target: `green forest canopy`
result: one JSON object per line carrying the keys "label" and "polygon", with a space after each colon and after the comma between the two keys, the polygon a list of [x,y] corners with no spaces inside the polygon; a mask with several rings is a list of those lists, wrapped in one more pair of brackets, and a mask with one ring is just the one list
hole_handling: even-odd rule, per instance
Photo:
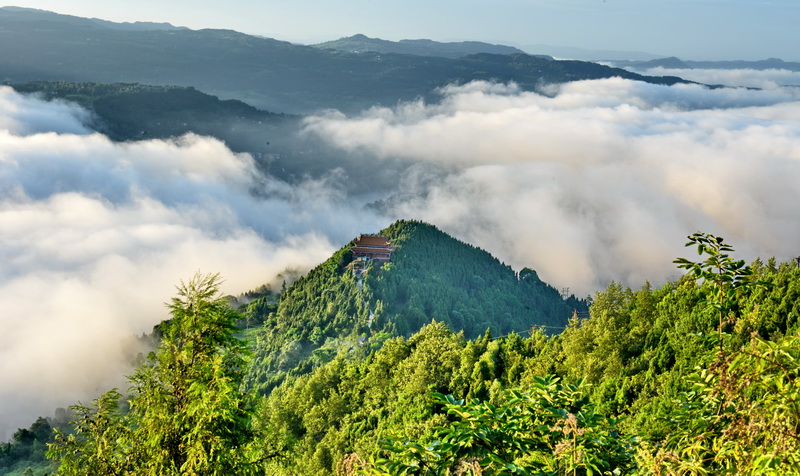
{"label": "green forest canopy", "polygon": [[291,285],[282,295],[277,308],[265,297],[251,302],[244,312],[248,320],[265,322],[257,337],[254,362],[247,380],[250,385],[265,393],[288,374],[303,373],[332,358],[342,346],[349,348],[358,341],[370,348],[377,348],[384,339],[393,336],[409,336],[434,319],[469,337],[476,337],[489,330],[496,335],[528,331],[533,327],[542,327],[550,334],[562,331],[575,311],[587,311],[586,303],[573,297],[563,299],[557,290],[541,281],[533,270],[524,269],[518,274],[485,251],[457,240],[431,225],[416,221],[399,221],[381,231],[397,248],[390,263],[374,262],[362,276],[356,277],[348,266],[352,262],[351,243],[339,250],[328,260]]}
{"label": "green forest canopy", "polygon": [[[284,475],[374,474],[556,474],[800,474],[800,435],[797,428],[800,366],[800,269],[796,264],[757,260],[747,266],[729,257],[730,246],[706,248],[695,268],[712,272],[699,282],[695,273],[655,289],[646,282],[639,290],[613,283],[594,296],[588,319],[572,318],[564,331],[553,336],[536,327],[532,332],[498,336],[489,330],[471,338],[436,319],[407,336],[384,336],[380,346],[345,346],[303,371],[287,372],[265,397],[236,392],[244,401],[259,402],[250,417],[252,436],[246,451],[256,473]],[[38,442],[37,426],[19,433],[15,440],[1,447],[0,467],[9,468],[10,455],[28,441]],[[100,400],[79,408],[84,416],[115,415],[110,422],[129,422],[122,406],[119,411]],[[217,414],[216,404],[209,400],[196,415]],[[111,459],[125,452],[112,444],[105,450]],[[731,266],[705,268],[714,258]],[[214,374],[201,371],[191,378],[202,380]],[[743,276],[748,286],[733,286],[737,276]],[[216,474],[210,469],[196,474]]]}

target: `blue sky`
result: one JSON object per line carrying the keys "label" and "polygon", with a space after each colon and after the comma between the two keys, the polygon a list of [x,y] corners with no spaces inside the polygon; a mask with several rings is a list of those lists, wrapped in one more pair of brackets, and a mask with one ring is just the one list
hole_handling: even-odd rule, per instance
{"label": "blue sky", "polygon": [[306,43],[319,42],[359,33],[391,40],[425,38],[443,41],[474,40],[515,45],[523,48],[543,44],[598,50],[640,51],[662,56],[677,56],[683,59],[762,59],[776,56],[788,61],[800,61],[800,3],[796,0],[582,0],[404,0],[349,0],[343,3],[323,0],[230,0],[223,2],[215,0],[72,0],[17,0],[9,2],[0,1],[0,6],[16,5],[115,21],[160,21],[193,28],[227,28],[284,40]]}

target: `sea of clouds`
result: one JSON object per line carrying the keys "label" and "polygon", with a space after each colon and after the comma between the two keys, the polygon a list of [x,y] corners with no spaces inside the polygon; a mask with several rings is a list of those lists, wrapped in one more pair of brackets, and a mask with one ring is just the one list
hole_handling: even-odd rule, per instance
{"label": "sea of clouds", "polygon": [[602,289],[612,280],[636,287],[677,277],[673,258],[692,255],[683,246],[687,235],[699,230],[724,236],[742,258],[771,257],[786,261],[800,254],[800,105],[796,89],[762,75],[763,90],[740,88],[711,89],[698,85],[659,86],[616,78],[556,85],[537,93],[521,91],[515,85],[480,82],[443,88],[438,103],[411,102],[392,108],[373,108],[351,118],[334,111],[307,118],[304,133],[364,161],[363,167],[379,170],[383,161],[411,163],[379,202],[344,192],[339,171],[331,171],[331,178],[288,184],[260,173],[249,155],[233,153],[216,139],[197,136],[119,144],[89,130],[90,113],[68,103],[48,102],[0,87],[0,400],[0,438],[61,406],[93,398],[113,386],[124,388],[130,355],[137,350],[131,337],[146,332],[167,316],[164,305],[178,284],[198,271],[222,273],[226,293],[237,294],[273,281],[285,270],[308,270],[361,232],[375,232],[398,218],[425,220],[465,241],[484,248],[514,268],[533,267],[545,281],[583,297]]}
{"label": "sea of clouds", "polygon": [[724,88],[714,89],[692,84],[666,86],[614,78],[555,85],[543,94],[520,91],[512,84],[475,83],[444,88],[439,104],[416,102],[393,108],[376,108],[352,118],[334,112],[308,119],[307,128],[339,147],[383,157],[397,157],[449,167],[450,173],[431,181],[423,174],[406,177],[386,211],[393,216],[423,219],[488,250],[517,269],[526,266],[536,269],[545,281],[586,296],[614,280],[637,286],[645,281],[660,282],[677,274],[671,260],[688,252],[682,248],[687,235],[699,230],[723,236],[745,257],[770,256],[787,259],[800,254],[796,239],[800,226],[800,104],[796,89],[776,87],[769,89]]}
{"label": "sea of clouds", "polygon": [[220,272],[225,280],[224,293],[239,294],[273,281],[285,270],[305,271],[324,260],[361,229],[369,230],[380,226],[370,213],[350,214],[353,204],[321,179],[290,186],[258,174],[250,155],[234,154],[216,139],[189,135],[169,141],[157,140],[119,144],[87,129],[88,113],[74,106],[22,96],[7,87],[0,87],[0,304],[0,437],[8,437],[15,428],[29,425],[37,415],[52,415],[55,407],[88,400],[113,387],[125,388],[131,358],[139,350],[130,336],[140,335],[168,316],[164,306],[181,280],[188,280],[197,272]]}

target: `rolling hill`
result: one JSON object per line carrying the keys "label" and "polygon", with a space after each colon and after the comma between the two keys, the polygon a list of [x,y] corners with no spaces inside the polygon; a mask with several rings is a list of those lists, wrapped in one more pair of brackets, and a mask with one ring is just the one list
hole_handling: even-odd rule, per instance
{"label": "rolling hill", "polygon": [[329,259],[290,286],[282,295],[276,308],[269,297],[253,300],[244,313],[250,321],[264,321],[264,326],[258,338],[249,383],[264,392],[290,374],[303,373],[333,358],[343,346],[362,345],[379,347],[381,342],[391,336],[409,336],[435,319],[471,339],[489,330],[496,335],[528,331],[534,327],[541,327],[551,334],[564,329],[573,313],[587,311],[586,303],[572,296],[564,299],[556,289],[540,280],[536,272],[526,268],[517,273],[485,251],[455,239],[431,225],[415,221],[399,221],[380,232],[397,248],[390,263],[372,262],[362,274],[351,271],[353,242],[342,248]]}
{"label": "rolling hill", "polygon": [[261,109],[289,113],[306,113],[331,108],[353,113],[377,104],[390,105],[420,97],[434,98],[432,91],[448,84],[483,80],[504,82],[513,81],[525,90],[535,90],[543,84],[617,76],[661,84],[671,84],[684,81],[675,77],[648,77],[593,63],[578,61],[558,61],[520,53],[504,54],[479,53],[457,58],[448,58],[390,53],[350,53],[301,45],[239,33],[231,30],[171,28],[161,24],[117,24],[30,9],[5,7],[0,10],[0,81],[7,83],[42,81],[137,83],[149,85],[191,86],[224,99],[238,99]]}
{"label": "rolling hill", "polygon": [[353,36],[313,45],[315,48],[336,50],[353,53],[363,53],[368,52],[389,53],[456,58],[479,53],[502,54],[525,54],[525,52],[515,47],[473,41],[455,42],[439,42],[426,39],[408,39],[397,41],[389,41],[376,38],[370,38],[362,34],[358,34]]}

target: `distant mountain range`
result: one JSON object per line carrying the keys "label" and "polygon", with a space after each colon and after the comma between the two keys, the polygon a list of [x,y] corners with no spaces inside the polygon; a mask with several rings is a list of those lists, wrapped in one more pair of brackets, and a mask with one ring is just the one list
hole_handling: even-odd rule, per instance
{"label": "distant mountain range", "polygon": [[616,67],[623,68],[648,69],[659,67],[670,69],[752,69],[757,70],[780,69],[795,71],[800,71],[800,62],[787,62],[776,58],[754,61],[746,61],[742,60],[732,61],[700,61],[682,60],[676,57],[669,57],[643,61],[628,61],[616,60],[607,62]]}
{"label": "distant mountain range", "polygon": [[192,30],[164,24],[140,23],[121,24],[16,7],[3,7],[0,11],[0,80],[5,83],[44,81],[135,83],[151,85],[191,86],[224,99],[239,99],[259,108],[278,112],[305,113],[331,108],[353,113],[375,105],[391,105],[421,97],[436,99],[435,90],[448,84],[483,80],[505,82],[513,81],[526,90],[535,90],[545,84],[618,76],[652,83],[673,84],[684,80],[674,77],[649,77],[602,65],[579,61],[560,61],[521,53],[505,54],[483,52],[455,58],[429,55],[434,51],[463,49],[497,47],[470,43],[460,45],[428,43],[424,40],[404,44],[430,52],[424,55],[373,52],[357,53],[301,45],[224,30]]}
{"label": "distant mountain range", "polygon": [[252,155],[259,167],[269,175],[288,182],[294,182],[308,177],[321,178],[338,168],[346,172],[348,179],[344,185],[349,191],[365,191],[382,190],[396,183],[396,177],[406,164],[385,160],[380,175],[369,169],[365,169],[352,154],[331,149],[314,137],[300,133],[302,116],[265,112],[238,100],[220,100],[215,96],[206,94],[192,87],[158,86],[135,84],[55,81],[51,82],[37,81],[13,84],[13,88],[22,94],[34,93],[48,100],[59,99],[75,102],[92,112],[89,127],[119,142],[175,137],[190,133],[216,137],[224,142],[233,152],[246,152]]}
{"label": "distant mountain range", "polygon": [[575,59],[587,61],[604,61],[602,62],[618,60],[645,61],[662,57],[664,55],[660,55],[637,51],[599,50],[543,44],[522,45],[521,47],[527,52],[533,54],[544,54],[563,59]]}
{"label": "distant mountain range", "polygon": [[[458,58],[469,55],[481,53],[498,54],[526,54],[526,52],[514,47],[472,41],[464,42],[440,42],[424,39],[411,40],[407,39],[396,42],[373,38],[360,34],[311,46],[322,49],[329,49],[353,53],[362,53],[371,52],[405,54],[423,56],[430,56],[450,58]],[[546,55],[539,55],[548,59],[554,59]]]}

